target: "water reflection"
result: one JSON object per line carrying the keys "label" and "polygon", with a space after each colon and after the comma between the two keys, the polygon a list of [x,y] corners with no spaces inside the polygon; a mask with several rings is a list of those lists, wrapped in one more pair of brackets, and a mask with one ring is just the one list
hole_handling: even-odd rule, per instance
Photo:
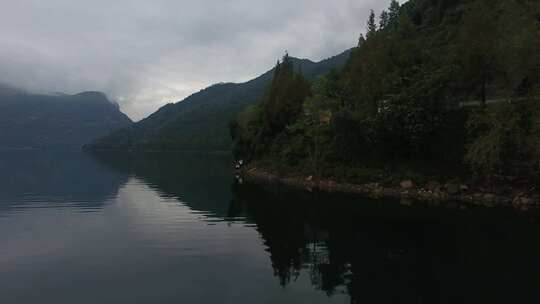
{"label": "water reflection", "polygon": [[5,245],[0,247],[0,303],[34,303],[44,299],[49,303],[171,303],[175,302],[198,303],[474,303],[525,302],[536,297],[537,275],[540,271],[540,245],[536,240],[540,230],[534,214],[519,215],[510,211],[479,208],[464,210],[429,207],[420,205],[404,206],[392,201],[372,201],[342,196],[291,192],[281,189],[232,184],[230,156],[187,153],[150,153],[138,154],[104,153],[89,155],[75,153],[13,152],[0,154],[0,242]]}
{"label": "water reflection", "polygon": [[158,192],[161,197],[177,199],[192,209],[214,216],[221,217],[226,214],[231,196],[230,186],[232,182],[231,167],[232,158],[227,154],[181,153],[126,153],[102,152],[89,154],[95,159],[111,169],[136,178]]}
{"label": "water reflection", "polygon": [[108,200],[115,197],[120,186],[127,182],[128,178],[127,174],[109,170],[86,155],[81,153],[50,151],[0,151],[0,211],[15,208],[59,207],[72,206],[79,208],[84,211],[101,208]]}
{"label": "water reflection", "polygon": [[248,222],[254,223],[263,238],[271,259],[275,275],[283,286],[291,285],[303,271],[308,274],[314,287],[332,295],[348,293],[351,303],[503,303],[511,301],[532,299],[536,297],[537,274],[540,270],[540,245],[535,240],[540,230],[538,224],[534,220],[502,210],[473,209],[465,211],[421,206],[406,207],[394,202],[375,202],[334,196],[297,194],[248,186],[234,188],[234,199],[230,210],[231,216],[245,215]]}

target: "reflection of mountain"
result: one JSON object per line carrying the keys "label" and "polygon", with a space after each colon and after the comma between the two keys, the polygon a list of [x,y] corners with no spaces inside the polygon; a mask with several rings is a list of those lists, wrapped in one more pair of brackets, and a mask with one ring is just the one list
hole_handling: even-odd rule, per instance
{"label": "reflection of mountain", "polygon": [[360,202],[334,196],[306,196],[290,193],[272,192],[249,186],[235,187],[229,216],[247,215],[248,221],[255,224],[268,248],[275,274],[283,285],[289,284],[300,272],[309,274],[314,287],[326,291],[329,295],[342,292],[349,293],[352,303],[505,303],[518,298],[531,299],[536,295],[536,277],[540,269],[540,245],[535,241],[540,230],[537,224],[527,222],[524,218],[516,218],[504,211],[474,210],[462,211],[439,208],[407,207],[391,202]]}
{"label": "reflection of mountain", "polygon": [[207,212],[213,215],[222,216],[226,214],[231,197],[230,186],[232,182],[231,169],[231,159],[229,155],[223,154],[177,153],[134,153],[112,152],[94,152],[90,154],[108,167],[133,176],[143,181],[164,197],[173,197],[183,202],[193,210]]}
{"label": "reflection of mountain", "polygon": [[33,200],[37,200],[47,203],[67,203],[82,207],[101,207],[108,198],[115,196],[119,187],[127,181],[127,175],[109,170],[82,153],[76,152],[17,151],[1,151],[0,156],[0,194],[1,208],[22,204]]}

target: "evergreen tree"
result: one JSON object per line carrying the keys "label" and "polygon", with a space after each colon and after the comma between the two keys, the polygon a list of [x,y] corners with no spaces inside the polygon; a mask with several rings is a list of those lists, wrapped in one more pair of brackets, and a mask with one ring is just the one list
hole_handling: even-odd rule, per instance
{"label": "evergreen tree", "polygon": [[289,124],[294,121],[301,111],[303,102],[306,97],[310,95],[310,90],[309,85],[302,75],[295,73],[293,61],[286,52],[281,61],[275,68],[273,81],[272,81],[268,95],[264,103],[263,110],[265,129],[265,134],[274,135],[279,133]]}
{"label": "evergreen tree", "polygon": [[[401,12],[400,2],[393,0],[389,9],[382,12],[379,21],[372,9],[367,24],[367,34],[360,35],[357,48],[353,50],[343,72],[333,72],[309,87],[286,53],[276,67],[272,84],[262,105],[247,112],[231,129],[236,146],[247,151],[261,151],[256,156],[269,156],[311,170],[314,175],[327,174],[354,176],[355,171],[332,170],[332,166],[361,166],[374,161],[398,165],[402,162],[412,164],[418,160],[459,166],[466,164],[479,173],[491,174],[507,172],[516,176],[523,172],[531,172],[540,177],[538,162],[540,151],[540,38],[540,6],[537,0],[411,0]],[[474,115],[476,109],[466,102],[480,100],[485,108]],[[488,99],[512,101],[485,104]],[[458,106],[458,102],[465,102],[466,106]],[[385,30],[375,35],[380,28]]]}
{"label": "evergreen tree", "polygon": [[372,35],[377,31],[376,19],[375,14],[373,10],[371,10],[370,13],[367,24],[367,34],[368,38]]}
{"label": "evergreen tree", "polygon": [[383,10],[380,16],[379,21],[379,28],[382,29],[388,26],[389,24],[389,13],[385,10]]}
{"label": "evergreen tree", "polygon": [[360,47],[364,44],[366,40],[363,34],[360,34],[360,36],[358,42],[358,47]]}
{"label": "evergreen tree", "polygon": [[398,19],[400,10],[400,5],[398,1],[394,0],[392,0],[390,4],[388,16],[388,24],[395,24]]}

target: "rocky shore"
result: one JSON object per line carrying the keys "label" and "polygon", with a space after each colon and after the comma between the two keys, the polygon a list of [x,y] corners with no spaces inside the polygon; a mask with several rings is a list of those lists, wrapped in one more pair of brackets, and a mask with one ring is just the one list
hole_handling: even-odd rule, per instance
{"label": "rocky shore", "polygon": [[508,189],[497,189],[500,191],[488,191],[482,187],[475,187],[455,181],[442,183],[435,181],[430,181],[424,184],[417,184],[411,180],[404,180],[394,185],[383,184],[377,182],[361,184],[357,184],[334,181],[330,179],[322,179],[318,180],[312,176],[284,175],[279,175],[267,169],[251,165],[237,170],[239,178],[248,183],[281,185],[307,191],[321,191],[331,193],[341,193],[354,194],[370,198],[390,198],[414,201],[420,201],[437,204],[444,203],[456,203],[468,205],[475,205],[489,207],[509,207],[524,210],[540,208],[540,194],[533,189],[518,189],[508,186]]}

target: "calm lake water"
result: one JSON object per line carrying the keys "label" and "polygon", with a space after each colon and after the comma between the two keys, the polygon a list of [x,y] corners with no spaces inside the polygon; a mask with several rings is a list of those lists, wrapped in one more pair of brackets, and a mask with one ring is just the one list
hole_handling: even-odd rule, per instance
{"label": "calm lake water", "polygon": [[417,205],[408,206],[394,201],[373,201],[347,197],[287,192],[282,189],[263,189],[255,186],[233,185],[230,169],[231,158],[222,155],[172,154],[99,154],[22,151],[0,152],[0,303],[372,303],[537,303],[540,274],[540,216],[531,213],[519,214],[512,211],[476,208],[463,210],[452,208]]}

